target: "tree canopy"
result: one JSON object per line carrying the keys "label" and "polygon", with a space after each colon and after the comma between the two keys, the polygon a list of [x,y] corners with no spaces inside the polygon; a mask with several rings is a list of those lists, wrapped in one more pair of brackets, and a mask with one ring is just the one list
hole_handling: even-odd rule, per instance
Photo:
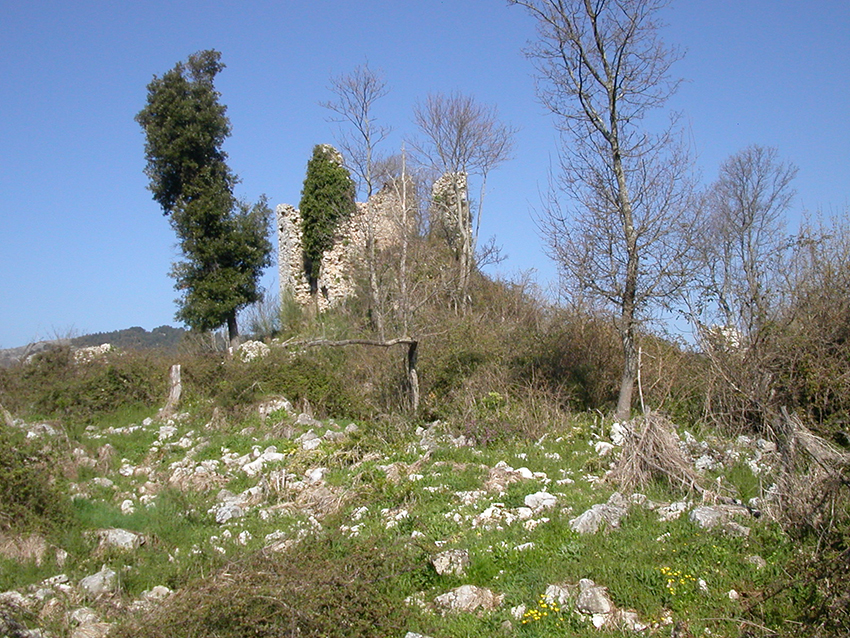
{"label": "tree canopy", "polygon": [[238,337],[236,315],[240,309],[263,298],[258,281],[263,269],[270,265],[272,247],[268,237],[270,210],[263,196],[254,206],[236,199],[232,191],[238,179],[226,163],[227,155],[221,148],[231,129],[225,106],[219,103],[220,94],[214,88],[214,77],[224,68],[218,51],[208,50],[191,55],[186,63],[181,62],[161,77],[156,77],[149,83],[147,104],[135,117],[146,133],[146,175],[150,178],[149,188],[176,232],[184,259],[173,266],[171,274],[176,280],[175,288],[182,293],[176,317],[194,329],[211,330],[227,324],[231,342]]}

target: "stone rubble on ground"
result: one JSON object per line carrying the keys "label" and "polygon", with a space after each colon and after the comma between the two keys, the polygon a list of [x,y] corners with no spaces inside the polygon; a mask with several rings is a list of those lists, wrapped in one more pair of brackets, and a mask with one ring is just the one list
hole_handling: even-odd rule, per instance
{"label": "stone rubble on ground", "polygon": [[503,600],[503,595],[497,595],[492,590],[472,585],[463,585],[435,598],[434,602],[446,613],[471,613],[477,611],[485,612],[494,610],[500,606]]}
{"label": "stone rubble on ground", "polygon": [[[269,551],[284,551],[320,528],[322,516],[344,501],[326,481],[328,470],[315,462],[324,455],[303,453],[318,449],[334,450],[337,443],[360,432],[356,423],[342,429],[334,423],[323,424],[304,412],[295,418],[295,424],[306,431],[293,440],[294,430],[288,430],[287,454],[257,440],[249,452],[222,449],[219,456],[198,461],[196,454],[210,443],[192,430],[181,435],[189,416],[185,412],[163,422],[145,418],[144,424],[109,429],[111,434],[124,435],[146,430],[156,437],[147,457],[136,465],[127,459],[116,460],[119,454],[107,443],[94,458],[81,447],[72,452],[78,467],[103,468],[118,464],[119,484],[103,475],[75,485],[79,495],[106,495],[125,515],[156,504],[157,494],[166,487],[204,492],[220,489],[208,514],[220,527],[213,537],[189,550],[189,555],[211,549],[226,554],[231,548],[255,543],[241,521],[249,512],[266,521],[280,513],[297,514],[305,518],[287,531],[278,530],[255,541]],[[456,508],[445,513],[447,519],[479,529],[500,530],[520,522],[529,533],[558,514],[558,485],[571,485],[581,475],[578,470],[561,470],[561,479],[553,482],[546,473],[520,467],[516,469],[503,460],[492,465],[444,461],[423,465],[433,451],[472,445],[470,437],[445,435],[439,422],[417,430],[418,444],[411,449],[423,455],[420,460],[391,462],[379,454],[360,459],[383,471],[391,482],[431,480],[437,468],[459,471],[471,468],[481,472],[480,489],[454,492],[444,484],[423,486],[423,491],[446,494]],[[605,502],[594,505],[568,523],[578,534],[594,534],[604,527],[616,530],[633,505],[653,510],[661,521],[672,521],[687,512],[694,526],[743,538],[751,531],[736,520],[751,516],[747,508],[734,505],[696,505],[689,500],[657,505],[639,493],[627,498],[616,492]],[[0,602],[29,610],[62,609],[65,600],[85,601],[100,609],[98,600],[116,601],[121,579],[105,564],[100,571],[72,584],[64,574],[44,581],[26,595],[11,591],[0,594]],[[647,628],[634,611],[618,609],[604,587],[586,579],[577,584],[549,584],[542,596],[549,604],[573,608],[597,628],[637,632]],[[748,463],[754,473],[767,471],[776,460],[775,445],[762,439],[739,438],[731,449],[723,449],[685,432],[681,443],[701,471],[708,472],[727,466],[732,460]],[[381,524],[387,529],[400,528],[404,537],[425,538],[407,507],[376,508],[361,507],[354,509],[340,530],[352,537],[360,534],[367,524]],[[434,606],[443,613],[484,613],[501,607],[503,596],[489,589],[465,584],[432,599]],[[103,638],[112,627],[88,606],[67,611],[67,624],[75,638]],[[470,556],[468,550],[452,549],[436,553],[430,560],[438,576],[464,578],[469,570]],[[116,528],[97,530],[98,550],[136,551],[145,541],[143,534]],[[125,603],[128,610],[140,612],[153,610],[173,593],[160,585]],[[610,430],[610,441],[597,441],[591,445],[599,456],[612,456],[629,437],[627,426],[615,423]],[[292,422],[293,406],[281,396],[258,405],[261,420],[283,410]],[[235,495],[220,487],[235,478],[257,479],[257,485]],[[48,423],[25,426],[30,436],[53,436],[57,432]],[[535,541],[503,543],[504,549],[519,552],[535,550]],[[280,466],[291,453],[304,462],[293,475]],[[526,484],[531,488],[517,508],[490,499],[514,500]],[[743,559],[755,569],[763,569],[768,563],[754,554]],[[157,464],[165,454],[186,450],[181,460]],[[560,454],[544,451],[542,438],[537,445],[541,457],[560,462]],[[527,608],[523,604],[510,610],[515,619],[521,619]],[[534,454],[520,453],[515,456],[533,466]],[[597,488],[601,477],[590,475],[583,477]],[[699,589],[708,592],[708,584],[700,578]],[[253,436],[253,427],[242,431],[243,436]],[[733,589],[727,595],[734,600],[739,596]],[[423,598],[416,603],[433,609]],[[103,436],[89,429],[92,439]],[[409,631],[407,638],[420,637]]]}
{"label": "stone rubble on ground", "polygon": [[96,599],[104,595],[115,593],[118,588],[118,578],[116,573],[112,570],[104,565],[99,572],[83,578],[79,583],[79,588],[86,597],[90,599]]}
{"label": "stone rubble on ground", "polygon": [[470,561],[468,550],[454,549],[442,552],[434,556],[431,561],[438,575],[455,575],[461,577],[465,575],[466,568]]}
{"label": "stone rubble on ground", "polygon": [[620,493],[614,492],[605,504],[596,504],[579,516],[569,521],[571,529],[580,534],[595,534],[604,524],[618,529],[621,519],[627,515],[629,504]]}

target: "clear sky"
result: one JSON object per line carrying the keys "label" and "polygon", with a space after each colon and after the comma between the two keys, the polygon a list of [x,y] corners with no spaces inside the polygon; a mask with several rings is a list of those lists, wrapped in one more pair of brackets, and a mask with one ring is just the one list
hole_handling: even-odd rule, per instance
{"label": "clear sky", "polygon": [[[125,0],[121,2],[0,0],[0,347],[15,347],[37,339],[141,326],[147,329],[174,322],[176,292],[167,273],[176,256],[174,234],[146,188],[143,133],[133,117],[145,104],[147,83],[196,51],[211,48],[221,51],[226,68],[216,81],[234,130],[225,147],[231,168],[243,179],[236,193],[251,199],[267,193],[272,204],[298,203],[307,160],[315,143],[333,142],[334,127],[318,102],[329,99],[328,79],[365,62],[383,71],[391,93],[375,106],[382,123],[396,127],[384,150],[395,151],[412,132],[411,107],[430,92],[462,91],[498,108],[503,119],[519,128],[514,158],[490,176],[481,237],[494,236],[508,258],[498,269],[506,277],[532,268],[543,286],[555,280],[555,268],[547,258],[529,211],[537,205],[557,143],[552,121],[535,99],[531,65],[520,50],[536,33],[528,14],[499,0],[279,0],[273,1]],[[683,113],[704,183],[712,181],[725,158],[751,143],[777,147],[782,157],[799,165],[793,213],[847,214],[850,196],[850,1],[834,0],[674,0],[665,14],[664,40],[688,53],[673,71],[687,81],[669,105]],[[277,291],[275,268],[264,279],[266,288]]]}

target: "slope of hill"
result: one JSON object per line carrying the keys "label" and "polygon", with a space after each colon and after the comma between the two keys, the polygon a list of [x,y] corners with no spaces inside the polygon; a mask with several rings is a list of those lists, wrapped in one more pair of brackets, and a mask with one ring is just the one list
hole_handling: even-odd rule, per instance
{"label": "slope of hill", "polygon": [[149,332],[140,327],[133,327],[126,329],[102,333],[95,333],[73,338],[41,341],[14,348],[0,349],[0,367],[10,366],[44,350],[59,345],[69,345],[74,348],[90,347],[109,343],[118,348],[129,350],[163,349],[170,350],[176,348],[186,332],[183,328],[176,328],[169,326],[160,326]]}

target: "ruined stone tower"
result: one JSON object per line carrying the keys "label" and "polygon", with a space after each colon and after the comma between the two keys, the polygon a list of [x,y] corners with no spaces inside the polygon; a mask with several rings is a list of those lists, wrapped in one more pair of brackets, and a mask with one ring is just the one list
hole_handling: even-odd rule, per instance
{"label": "ruined stone tower", "polygon": [[[354,294],[356,272],[364,262],[370,242],[374,242],[376,252],[400,242],[403,230],[397,222],[400,202],[393,188],[385,186],[366,202],[357,203],[355,213],[341,223],[337,231],[333,247],[323,254],[318,284],[319,293],[316,298],[319,311],[324,311]],[[290,296],[302,305],[308,305],[313,301],[308,280],[304,271],[304,262],[302,244],[302,219],[299,211],[291,205],[283,204],[276,207],[279,247],[278,262],[281,300]]]}

